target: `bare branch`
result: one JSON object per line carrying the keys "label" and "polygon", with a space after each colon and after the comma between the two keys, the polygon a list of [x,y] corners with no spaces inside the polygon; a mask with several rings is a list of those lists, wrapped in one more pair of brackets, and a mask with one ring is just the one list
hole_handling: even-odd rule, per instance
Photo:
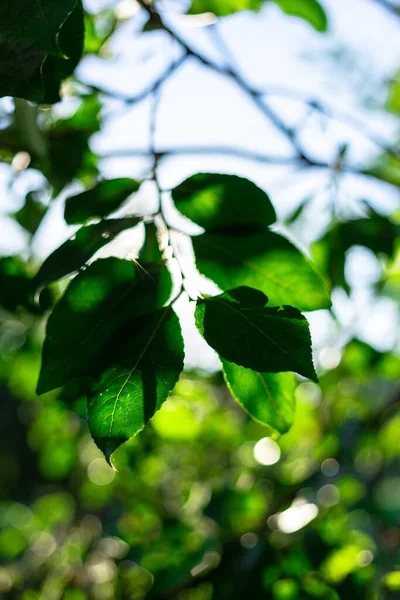
{"label": "bare branch", "polygon": [[241,159],[273,166],[290,166],[298,168],[307,167],[326,170],[336,174],[349,174],[358,175],[376,180],[382,181],[388,185],[397,187],[395,184],[383,179],[372,171],[343,164],[338,165],[305,157],[305,158],[296,154],[288,157],[268,155],[241,148],[228,146],[181,146],[183,147],[165,148],[157,149],[155,154],[151,149],[143,149],[137,148],[116,150],[100,154],[99,159],[126,158],[139,156],[152,158],[156,155],[158,166],[162,159],[182,155],[188,155],[211,156],[216,155],[236,157]]}
{"label": "bare branch", "polygon": [[128,104],[134,104],[142,101],[152,94],[156,92],[160,85],[162,85],[185,61],[188,55],[185,51],[179,58],[172,62],[169,66],[152,84],[136,95],[132,96],[128,96],[115,91],[107,90],[97,86],[89,86],[94,92],[98,92],[111,97],[114,99],[120,100]]}
{"label": "bare branch", "polygon": [[[217,155],[236,156],[243,159],[252,161],[278,165],[293,164],[302,162],[297,155],[290,157],[266,155],[266,154],[254,152],[250,150],[229,146],[182,146],[173,148],[157,149],[156,153],[159,158],[184,154],[199,155]],[[121,149],[102,154],[98,157],[102,159],[123,157],[144,156],[153,156],[153,149],[147,149],[133,148],[131,149]]]}
{"label": "bare branch", "polygon": [[[264,115],[268,118],[270,122],[288,138],[297,154],[296,160],[304,165],[315,166],[320,166],[316,161],[307,156],[306,152],[300,144],[297,138],[297,129],[287,125],[278,112],[265,102],[265,96],[280,96],[290,97],[303,102],[312,109],[320,112],[330,118],[339,120],[362,134],[369,139],[383,152],[394,157],[399,157],[399,152],[389,146],[375,134],[369,131],[366,126],[357,119],[344,113],[338,113],[317,100],[309,99],[303,95],[287,88],[277,89],[256,90],[246,81],[234,67],[234,59],[217,29],[216,25],[209,26],[220,49],[225,58],[226,66],[218,65],[189,46],[180,34],[160,19],[161,27],[174,38],[181,46],[185,50],[186,56],[192,56],[205,66],[235,82]],[[152,5],[147,5],[143,0],[139,0],[140,4],[149,15],[157,14]],[[260,160],[264,162],[270,162],[269,158],[257,156],[255,152],[254,160]],[[348,167],[349,172],[362,172]],[[324,165],[326,169],[335,165]],[[229,150],[230,155],[236,153]],[[250,158],[250,153],[247,156],[243,158]],[[276,162],[276,157],[271,160]]]}
{"label": "bare branch", "polygon": [[287,87],[270,86],[264,90],[260,90],[260,94],[272,97],[279,97],[286,98],[303,103],[311,109],[323,114],[330,119],[339,121],[348,126],[355,131],[363,135],[376,145],[383,152],[395,157],[399,157],[399,151],[387,145],[385,141],[379,138],[377,134],[369,129],[367,125],[353,115],[348,114],[341,110],[330,108],[326,103],[314,98],[310,98],[305,94],[295,89]]}
{"label": "bare branch", "polygon": [[400,6],[397,6],[393,4],[388,0],[373,0],[373,1],[381,6],[392,14],[398,17],[400,17]]}

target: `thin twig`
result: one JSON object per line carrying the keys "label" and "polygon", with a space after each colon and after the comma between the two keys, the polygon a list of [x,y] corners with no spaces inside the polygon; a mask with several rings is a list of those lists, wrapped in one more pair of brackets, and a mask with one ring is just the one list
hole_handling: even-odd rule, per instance
{"label": "thin twig", "polygon": [[395,16],[400,17],[400,6],[397,6],[393,4],[388,0],[372,0],[375,2]]}
{"label": "thin twig", "polygon": [[218,22],[209,27],[209,30],[212,34],[214,40],[219,48],[225,59],[227,66],[224,70],[224,73],[234,80],[248,95],[263,114],[281,131],[286,135],[296,150],[300,159],[307,160],[305,155],[296,137],[296,130],[287,126],[277,113],[265,103],[263,98],[264,94],[259,91],[252,88],[244,78],[240,75],[233,56],[230,50],[226,44],[218,28]]}
{"label": "thin twig", "polygon": [[[301,162],[298,156],[294,155],[289,157],[268,155],[237,147],[229,146],[179,146],[172,148],[163,148],[157,149],[157,155],[160,159],[165,157],[184,154],[191,155],[223,155],[236,156],[243,159],[277,165],[291,165]],[[153,151],[149,149],[132,148],[113,150],[109,152],[102,153],[99,157],[102,159],[124,157],[153,155]]]}
{"label": "thin twig", "polygon": [[376,133],[369,130],[368,126],[356,117],[341,110],[330,108],[326,103],[316,99],[310,98],[305,94],[299,91],[289,87],[273,86],[269,86],[264,90],[260,90],[261,94],[271,97],[278,97],[287,98],[305,104],[311,109],[322,114],[331,119],[339,121],[348,126],[355,131],[363,135],[371,141],[384,152],[395,157],[399,158],[399,152],[386,144],[384,140],[380,139]]}
{"label": "thin twig", "polygon": [[109,90],[96,86],[89,86],[92,91],[100,93],[118,100],[120,100],[128,104],[135,104],[142,101],[152,94],[156,92],[160,85],[164,83],[185,61],[187,57],[187,53],[185,51],[179,58],[174,61],[172,61],[168,68],[150,85],[136,95],[131,96],[120,93],[116,91]]}
{"label": "thin twig", "polygon": [[[264,95],[255,90],[236,72],[230,66],[224,67],[213,62],[201,54],[193,50],[177,32],[171,28],[164,22],[162,22],[162,28],[174,38],[184,49],[188,55],[195,58],[205,66],[213,70],[230,79],[238,85],[248,96],[263,114],[280,130],[287,136],[296,150],[300,159],[307,163],[308,159],[299,145],[296,139],[295,132],[292,128],[288,127],[276,112],[270,107],[265,104],[262,97]],[[140,4],[150,16],[154,11],[153,7],[146,4],[141,0]]]}
{"label": "thin twig", "polygon": [[[299,93],[295,95],[294,91],[288,88],[259,90],[253,88],[239,73],[234,67],[234,58],[215,25],[209,26],[212,33],[225,58],[226,66],[219,65],[201,54],[188,45],[181,35],[160,19],[163,29],[175,39],[185,51],[186,56],[192,56],[205,66],[234,81],[246,94],[258,108],[289,140],[298,154],[298,160],[302,161],[305,165],[316,166],[316,162],[308,157],[297,139],[297,132],[296,128],[288,126],[276,111],[265,103],[265,96],[281,95],[302,101],[315,110],[329,117],[343,122],[356,131],[361,132],[384,152],[398,158],[400,153],[389,146],[374,133],[369,131],[365,125],[356,118],[342,112],[334,111],[317,100],[307,99]],[[140,4],[149,15],[157,14],[153,6],[148,4],[143,0],[139,0]],[[400,10],[383,0],[374,0],[380,3],[387,4],[396,12],[400,14]]]}
{"label": "thin twig", "polygon": [[[230,146],[205,147],[197,146],[190,147],[182,146],[184,147],[166,148],[161,148],[156,151],[158,163],[164,158],[182,155],[201,155],[210,156],[217,155],[235,157],[250,161],[268,165],[280,166],[305,167],[328,170],[332,171],[335,167],[335,164],[310,158],[303,159],[297,155],[290,157],[268,155]],[[100,159],[124,158],[140,156],[143,157],[152,157],[155,155],[148,149],[133,148],[110,151],[99,155]],[[380,181],[398,188],[397,184],[386,181],[372,171],[368,171],[347,165],[340,165],[340,171],[336,170],[334,174],[349,174],[358,175]]]}

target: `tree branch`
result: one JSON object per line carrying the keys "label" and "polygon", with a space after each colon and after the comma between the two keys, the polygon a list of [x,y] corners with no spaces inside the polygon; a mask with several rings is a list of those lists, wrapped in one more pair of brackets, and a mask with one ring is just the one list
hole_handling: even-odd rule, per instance
{"label": "tree branch", "polygon": [[339,110],[330,108],[328,105],[318,99],[309,98],[304,94],[297,90],[289,87],[269,86],[268,88],[259,92],[267,96],[271,96],[287,98],[301,103],[333,120],[339,121],[348,126],[353,130],[363,135],[375,144],[381,151],[399,159],[399,151],[387,145],[383,139],[379,139],[376,133],[369,130],[367,125],[354,116]]}
{"label": "tree branch", "polygon": [[[171,148],[163,148],[156,151],[158,165],[163,158],[184,155],[202,155],[207,156],[218,155],[235,157],[254,162],[257,162],[269,165],[281,166],[306,167],[323,169],[331,171],[342,174],[349,174],[358,175],[380,181],[397,188],[396,184],[392,183],[381,178],[378,174],[351,166],[341,165],[339,169],[334,164],[309,158],[303,158],[298,155],[287,157],[274,156],[255,152],[237,147],[226,146],[206,147],[197,146],[187,147],[186,146]],[[112,151],[99,155],[100,159],[139,157],[155,157],[151,149],[132,148]]]}
{"label": "tree branch", "polygon": [[400,6],[396,6],[392,4],[389,0],[372,0],[375,2],[395,16],[400,17]]}
{"label": "tree branch", "polygon": [[[165,22],[161,21],[162,28],[174,38],[185,50],[187,55],[195,58],[205,66],[234,81],[248,96],[263,114],[280,130],[288,137],[301,159],[307,162],[307,158],[297,141],[295,132],[292,128],[288,127],[276,112],[265,104],[262,97],[265,94],[253,89],[238,73],[233,70],[231,66],[223,67],[213,62],[201,54],[193,50],[177,32],[168,26]],[[152,5],[147,5],[143,0],[139,0],[139,3],[149,15],[157,14]]]}
{"label": "tree branch", "polygon": [[92,91],[104,94],[118,100],[120,100],[128,104],[134,104],[142,101],[152,94],[156,92],[160,85],[164,83],[185,61],[188,55],[186,51],[179,58],[172,62],[168,68],[149,86],[139,93],[137,95],[129,96],[113,91],[104,89],[97,86],[89,86]]}
{"label": "tree branch", "polygon": [[[390,147],[374,133],[368,131],[364,124],[349,115],[340,113],[337,117],[337,113],[317,100],[305,98],[302,94],[288,88],[259,90],[255,90],[238,72],[234,67],[234,60],[214,24],[209,27],[225,58],[227,66],[218,65],[189,46],[181,35],[162,20],[152,5],[147,4],[145,0],[139,0],[139,5],[152,17],[157,16],[161,26],[185,51],[185,57],[192,56],[202,64],[223,76],[229,78],[242,89],[253,103],[275,127],[283,133],[291,143],[297,155],[295,160],[299,163],[310,166],[319,166],[325,168],[334,168],[334,165],[321,164],[308,156],[297,139],[297,128],[288,126],[276,111],[265,103],[265,96],[279,95],[292,98],[301,101],[311,108],[320,112],[330,118],[340,120],[369,139],[383,152],[395,158],[399,158],[399,152]],[[246,152],[246,157],[243,153],[228,151],[232,155],[240,155],[244,158],[264,162],[278,163],[277,159],[254,154],[252,158],[250,152]],[[361,170],[343,167],[342,171],[364,174]],[[216,153],[228,153],[224,150],[216,149]]]}
{"label": "tree branch", "polygon": [[[156,155],[160,158],[182,154],[201,155],[216,155],[236,156],[240,158],[252,161],[278,165],[293,164],[301,164],[302,162],[297,155],[290,157],[268,155],[240,148],[229,146],[192,146],[190,147],[182,146],[180,147],[157,149]],[[104,153],[98,157],[102,159],[124,157],[153,155],[153,149],[145,149],[134,148],[130,149],[124,149],[112,151]]]}

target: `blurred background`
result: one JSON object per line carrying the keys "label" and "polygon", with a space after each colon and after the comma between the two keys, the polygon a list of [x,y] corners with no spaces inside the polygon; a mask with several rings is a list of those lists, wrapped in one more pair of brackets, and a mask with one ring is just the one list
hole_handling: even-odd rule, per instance
{"label": "blurred background", "polygon": [[[284,600],[310,598],[375,600],[400,598],[400,321],[399,314],[400,274],[399,225],[400,5],[388,0],[323,0],[327,26],[283,13],[278,2],[266,1],[258,12],[246,10],[215,18],[223,3],[196,0],[199,15],[187,14],[187,3],[169,0],[156,4],[164,26],[132,0],[85,0],[86,50],[73,78],[63,85],[63,102],[38,110],[21,100],[0,99],[0,596],[29,600],[125,599],[234,600],[248,597]],[[173,394],[144,430],[115,453],[115,469],[109,467],[87,431],[85,399],[71,386],[39,397],[35,395],[46,316],[65,285],[54,286],[39,308],[29,295],[30,282],[42,260],[75,231],[63,221],[64,198],[92,184],[99,177],[150,178],[155,154],[159,154],[159,181],[166,191],[191,174],[200,171],[233,173],[250,178],[267,191],[279,217],[278,229],[295,241],[315,262],[332,287],[333,309],[309,314],[320,386],[298,378],[296,418],[292,429],[277,440],[247,416],[226,390],[217,358],[196,333],[187,297],[176,306],[183,321],[186,346],[186,370]],[[144,233],[138,226],[136,236],[121,234],[98,255],[134,256]],[[150,181],[124,210],[152,214],[156,205],[156,194]],[[167,202],[170,220],[191,232]],[[175,242],[185,258],[188,240],[178,233]],[[236,8],[253,8],[246,1]]]}

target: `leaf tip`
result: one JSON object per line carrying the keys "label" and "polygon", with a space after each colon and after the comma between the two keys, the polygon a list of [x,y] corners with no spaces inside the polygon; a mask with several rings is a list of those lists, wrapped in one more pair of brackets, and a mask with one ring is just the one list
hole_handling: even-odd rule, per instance
{"label": "leaf tip", "polygon": [[43,380],[42,373],[40,373],[35,392],[38,396],[42,395],[51,390],[52,388]]}
{"label": "leaf tip", "polygon": [[38,382],[36,388],[36,394],[41,395],[58,388],[62,386],[66,381],[66,379],[62,377],[59,371],[54,366],[53,368],[46,363],[45,359],[43,359],[42,366],[39,375]]}
{"label": "leaf tip", "polygon": [[39,380],[35,391],[36,395],[40,396],[40,395],[44,394],[46,390],[43,389],[40,383],[40,380]]}
{"label": "leaf tip", "polygon": [[125,438],[99,438],[93,437],[94,441],[97,446],[101,451],[110,467],[111,467],[116,471],[118,471],[114,465],[112,459],[113,454],[117,448],[128,440]]}

